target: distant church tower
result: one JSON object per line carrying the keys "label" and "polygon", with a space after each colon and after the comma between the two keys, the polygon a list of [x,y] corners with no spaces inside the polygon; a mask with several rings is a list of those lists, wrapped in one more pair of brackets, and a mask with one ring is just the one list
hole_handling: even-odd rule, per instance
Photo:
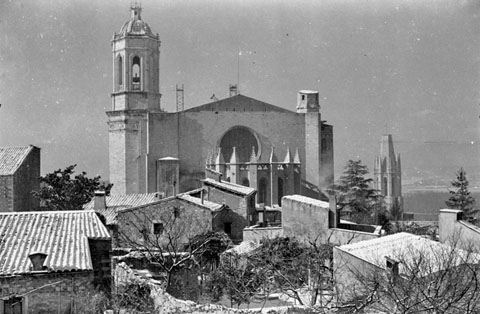
{"label": "distant church tower", "polygon": [[395,156],[393,145],[392,135],[388,134],[389,135],[383,135],[381,141],[380,155],[375,158],[374,169],[374,188],[379,191],[384,197],[388,210],[392,209],[394,205],[398,205],[402,213],[403,211],[402,182],[401,179],[401,166],[400,155]]}
{"label": "distant church tower", "polygon": [[113,81],[112,106],[111,111],[107,112],[109,129],[110,182],[114,182],[113,193],[144,193],[150,189],[146,179],[151,172],[148,168],[149,164],[148,155],[148,125],[149,113],[160,112],[159,69],[159,54],[160,42],[158,34],[153,34],[148,24],[142,20],[141,14],[142,10],[140,4],[132,4],[131,9],[131,17],[122,27],[119,33],[115,33],[111,42],[113,54]]}

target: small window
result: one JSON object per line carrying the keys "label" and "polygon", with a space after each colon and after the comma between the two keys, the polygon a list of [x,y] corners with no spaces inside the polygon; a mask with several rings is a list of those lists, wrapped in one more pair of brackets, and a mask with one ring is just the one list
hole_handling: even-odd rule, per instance
{"label": "small window", "polygon": [[21,297],[12,297],[4,301],[4,309],[3,313],[6,314],[22,314],[23,312],[22,305],[22,301],[23,301]]}
{"label": "small window", "polygon": [[174,207],[174,218],[179,218],[180,216],[180,211],[178,207]]}
{"label": "small window", "polygon": [[163,233],[164,229],[164,227],[163,223],[154,223],[154,230],[153,230],[155,235],[159,235]]}
{"label": "small window", "polygon": [[227,234],[231,234],[231,227],[232,223],[231,222],[228,222],[224,223],[224,232]]}
{"label": "small window", "polygon": [[305,100],[305,95],[302,95],[301,98],[303,100]]}

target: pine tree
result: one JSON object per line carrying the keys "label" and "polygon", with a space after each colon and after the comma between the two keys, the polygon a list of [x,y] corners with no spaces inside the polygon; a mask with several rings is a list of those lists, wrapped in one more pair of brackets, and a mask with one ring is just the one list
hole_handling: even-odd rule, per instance
{"label": "pine tree", "polygon": [[368,169],[366,165],[362,165],[361,160],[353,161],[354,160],[349,160],[346,165],[343,175],[339,179],[336,184],[332,185],[329,189],[329,193],[334,194],[337,199],[337,204],[343,213],[350,212],[352,220],[358,223],[378,223],[376,218],[378,213],[382,211],[382,203],[381,197],[376,190],[371,187],[372,179],[364,177],[368,174]]}
{"label": "pine tree", "polygon": [[464,217],[471,221],[475,218],[475,214],[478,210],[475,208],[475,200],[470,194],[468,187],[469,183],[467,179],[465,169],[464,171],[463,166],[456,174],[456,179],[451,182],[454,190],[448,190],[451,196],[446,202],[446,204],[449,208],[462,210],[464,213]]}

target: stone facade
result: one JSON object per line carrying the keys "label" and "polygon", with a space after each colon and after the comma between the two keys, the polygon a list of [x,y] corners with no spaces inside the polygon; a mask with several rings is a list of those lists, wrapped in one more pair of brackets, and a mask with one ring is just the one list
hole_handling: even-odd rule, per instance
{"label": "stone facade", "polygon": [[40,148],[33,146],[25,147],[11,148],[14,149],[23,149],[26,151],[19,161],[19,165],[13,173],[0,174],[0,212],[25,211],[38,210],[40,204],[38,199],[32,196],[31,192],[40,188],[39,180],[40,174]]}
{"label": "stone facade", "polygon": [[88,271],[86,272],[43,273],[19,276],[4,277],[0,279],[0,286],[3,298],[0,301],[0,314],[5,313],[5,307],[11,306],[8,300],[18,297],[17,302],[13,307],[14,313],[33,314],[70,313],[80,313],[82,308],[88,307],[90,304],[89,298],[93,295],[95,290],[94,281],[94,271]]}
{"label": "stone facade", "polygon": [[[132,21],[143,27],[137,35],[122,30],[119,34],[115,34],[113,43],[115,71],[112,110],[108,112],[110,159],[110,181],[114,184],[113,193],[141,193],[162,192],[165,188],[163,178],[158,177],[159,160],[169,157],[178,159],[179,173],[178,190],[182,192],[197,188],[204,177],[205,162],[214,155],[220,160],[219,165],[225,166],[224,178],[230,178],[231,182],[248,185],[262,192],[265,197],[261,201],[268,205],[277,204],[283,195],[295,193],[321,198],[321,189],[333,183],[333,128],[321,119],[318,91],[301,91],[298,95],[296,111],[288,110],[241,95],[237,95],[179,112],[171,113],[161,111],[159,104],[160,96],[158,88],[158,70],[158,35],[153,35],[145,22],[141,21],[140,14],[134,15],[138,8],[132,8]],[[133,72],[126,71],[132,67],[130,56],[136,56],[150,51],[151,55],[145,59],[140,58],[142,73],[141,81],[148,80],[148,84],[133,86],[127,82],[133,81]],[[253,149],[256,167],[248,167]],[[297,160],[286,160],[297,149],[299,154]]]}
{"label": "stone facade", "polygon": [[168,248],[171,250],[182,251],[185,245],[195,236],[206,232],[212,229],[212,210],[200,205],[188,202],[175,197],[171,197],[152,204],[130,209],[119,211],[116,218],[117,224],[111,227],[114,247],[136,247],[166,246],[169,241],[166,236],[167,235],[173,239],[173,247]]}

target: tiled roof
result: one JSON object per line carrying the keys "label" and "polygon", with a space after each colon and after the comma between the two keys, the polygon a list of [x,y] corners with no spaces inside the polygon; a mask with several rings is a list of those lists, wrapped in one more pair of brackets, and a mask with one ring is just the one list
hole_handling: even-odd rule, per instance
{"label": "tiled roof", "polygon": [[48,254],[44,264],[48,271],[77,271],[93,269],[88,242],[88,238],[103,239],[110,239],[109,233],[94,211],[57,211],[0,213],[0,276],[27,273],[31,273],[31,264],[29,254],[37,252]]}
{"label": "tiled roof", "polygon": [[304,196],[298,195],[290,195],[288,196],[284,196],[284,198],[288,200],[292,200],[304,203],[306,204],[318,206],[324,208],[329,208],[329,203],[324,201],[319,200]]}
{"label": "tiled roof", "polygon": [[[106,209],[102,210],[98,210],[106,219],[106,224],[112,224],[116,223],[116,215],[117,211],[142,206],[156,202],[160,200],[158,193],[149,193],[145,194],[118,194],[107,196],[105,200],[106,204]],[[94,198],[82,207],[86,210],[94,210]]]}
{"label": "tiled roof", "polygon": [[[158,193],[149,193],[145,194],[118,194],[106,196],[106,207],[114,207],[118,208],[120,207],[124,209],[133,207],[142,206],[151,203],[156,202],[160,200]],[[94,209],[94,198],[90,202],[83,206],[85,210]]]}
{"label": "tiled roof", "polygon": [[[399,267],[400,274],[404,273],[404,264],[410,264],[419,260],[432,261],[431,265],[419,271],[424,271],[424,276],[429,272],[435,272],[441,270],[442,263],[434,262],[448,257],[452,250],[450,246],[419,236],[403,232],[395,234],[341,246],[336,248],[363,260],[382,268],[386,268],[386,257],[400,262]],[[457,249],[458,264],[466,259],[467,252]],[[480,261],[480,255],[476,254],[470,254],[469,258],[476,261]]]}
{"label": "tiled roof", "polygon": [[180,194],[176,196],[178,199],[190,202],[195,204],[209,209],[212,211],[217,211],[223,209],[224,205],[205,200],[203,201],[199,198],[186,194]]}
{"label": "tiled roof", "polygon": [[220,189],[232,192],[246,196],[248,196],[252,194],[256,191],[254,188],[247,187],[240,185],[224,181],[221,181],[221,182],[208,178],[201,181],[206,185],[209,185]]}
{"label": "tiled roof", "polygon": [[25,158],[34,147],[35,146],[26,146],[22,147],[0,147],[0,175],[13,175],[22,163]]}

